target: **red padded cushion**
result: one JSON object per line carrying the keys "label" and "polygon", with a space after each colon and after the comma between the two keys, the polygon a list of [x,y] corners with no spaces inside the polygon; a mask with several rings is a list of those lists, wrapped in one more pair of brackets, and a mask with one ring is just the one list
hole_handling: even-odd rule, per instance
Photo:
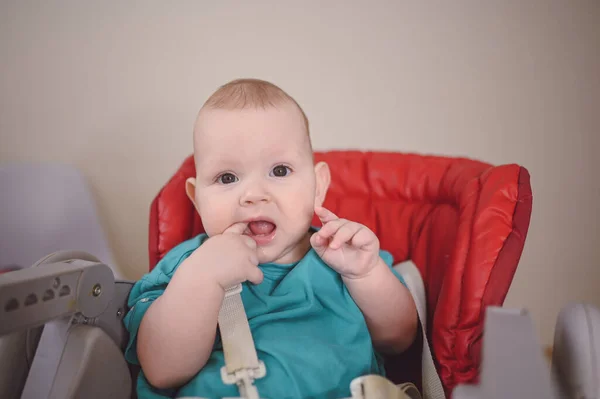
{"label": "red padded cushion", "polygon": [[[340,216],[365,224],[379,236],[382,248],[391,252],[396,262],[412,259],[421,271],[427,291],[428,333],[440,375],[448,396],[457,383],[476,382],[480,363],[481,341],[485,306],[503,304],[521,255],[529,224],[532,202],[528,170],[517,165],[494,166],[469,159],[379,152],[333,151],[315,154],[315,161],[327,161],[332,171],[332,182],[324,205]],[[185,193],[185,180],[196,173],[191,155],[158,194],[151,206],[149,233],[150,269],[175,245],[203,231],[200,219]],[[388,370],[392,379],[403,378],[392,370]],[[312,223],[319,225],[317,217]]]}

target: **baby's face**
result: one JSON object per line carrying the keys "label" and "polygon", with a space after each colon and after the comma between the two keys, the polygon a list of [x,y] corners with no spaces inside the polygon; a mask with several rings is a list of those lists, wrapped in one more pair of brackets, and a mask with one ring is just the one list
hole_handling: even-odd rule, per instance
{"label": "baby's face", "polygon": [[285,103],[276,108],[231,110],[213,109],[203,110],[196,126],[195,135],[195,156],[197,173],[194,187],[192,178],[188,183],[188,195],[193,198],[207,234],[211,236],[220,233],[237,222],[248,222],[246,233],[258,243],[259,262],[291,263],[299,260],[310,246],[308,231],[313,217],[315,205],[321,205],[329,182],[329,172],[325,164],[314,166],[309,139],[305,129],[301,113],[294,105]]}

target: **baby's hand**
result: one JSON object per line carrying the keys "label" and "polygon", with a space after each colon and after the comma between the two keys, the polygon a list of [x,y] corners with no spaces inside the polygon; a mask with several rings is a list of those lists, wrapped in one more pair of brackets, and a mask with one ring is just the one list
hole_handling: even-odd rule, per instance
{"label": "baby's hand", "polygon": [[216,235],[210,238],[191,255],[197,263],[197,267],[209,278],[214,278],[221,287],[225,289],[246,281],[256,284],[260,284],[264,278],[262,272],[258,267],[257,244],[253,239],[243,234],[247,224],[245,223],[236,223],[225,230],[222,234]]}
{"label": "baby's hand", "polygon": [[368,228],[362,224],[339,218],[332,212],[322,207],[316,207],[315,212],[323,224],[322,228],[312,236],[310,241],[312,246],[323,261],[345,278],[355,279],[365,277],[379,262],[379,241],[376,235]]}

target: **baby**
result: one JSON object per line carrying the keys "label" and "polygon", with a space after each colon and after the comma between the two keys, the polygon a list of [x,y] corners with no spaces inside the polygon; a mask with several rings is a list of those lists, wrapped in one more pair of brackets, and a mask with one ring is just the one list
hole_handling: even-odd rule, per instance
{"label": "baby", "polygon": [[[415,305],[401,278],[392,268],[391,254],[379,249],[379,241],[373,232],[363,225],[337,216],[322,206],[330,183],[330,173],[327,163],[314,163],[307,118],[297,102],[275,85],[259,80],[245,79],[231,82],[218,89],[200,109],[194,131],[194,153],[196,176],[186,181],[186,192],[199,214],[206,232],[175,247],[133,287],[129,300],[130,311],[124,320],[131,337],[125,354],[128,361],[142,366],[137,388],[140,399],[188,396],[215,398],[239,396],[237,385],[224,385],[219,374],[225,360],[217,329],[217,319],[226,288],[243,282],[242,298],[259,358],[266,364],[267,375],[255,382],[260,396],[272,399],[295,398],[341,398],[350,396],[349,386],[352,379],[367,374],[384,374],[382,354],[403,351],[414,341],[418,322]],[[319,230],[310,226],[315,213],[324,225]]]}

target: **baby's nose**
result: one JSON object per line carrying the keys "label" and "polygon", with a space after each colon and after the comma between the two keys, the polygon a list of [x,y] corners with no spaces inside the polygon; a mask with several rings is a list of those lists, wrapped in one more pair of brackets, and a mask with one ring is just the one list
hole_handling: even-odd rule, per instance
{"label": "baby's nose", "polygon": [[270,196],[263,190],[257,189],[251,190],[253,191],[248,191],[242,196],[241,201],[241,205],[250,205],[263,202],[270,202]]}

